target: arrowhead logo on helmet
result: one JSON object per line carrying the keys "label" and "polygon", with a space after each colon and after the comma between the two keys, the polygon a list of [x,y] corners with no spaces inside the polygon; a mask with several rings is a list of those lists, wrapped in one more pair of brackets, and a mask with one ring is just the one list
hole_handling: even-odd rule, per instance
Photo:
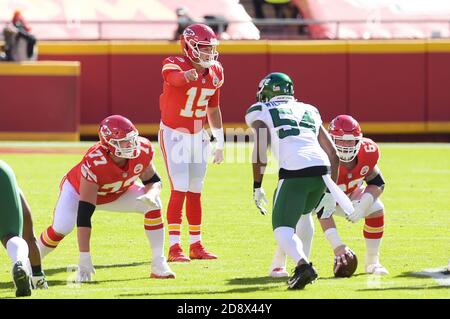
{"label": "arrowhead logo on helmet", "polygon": [[357,155],[359,151],[362,141],[363,135],[359,123],[352,117],[348,115],[339,115],[330,122],[328,130],[337,149],[339,158],[343,162],[351,162]]}
{"label": "arrowhead logo on helmet", "polygon": [[214,64],[218,57],[217,47],[219,42],[215,33],[209,26],[202,24],[192,24],[186,28],[181,36],[180,43],[184,54],[194,63],[199,65],[204,68],[208,68]]}
{"label": "arrowhead logo on helmet", "polygon": [[100,123],[99,132],[99,137],[100,141],[108,150],[111,153],[118,157],[130,159],[138,157],[140,154],[140,148],[138,131],[130,120],[120,115],[113,115],[106,118]]}

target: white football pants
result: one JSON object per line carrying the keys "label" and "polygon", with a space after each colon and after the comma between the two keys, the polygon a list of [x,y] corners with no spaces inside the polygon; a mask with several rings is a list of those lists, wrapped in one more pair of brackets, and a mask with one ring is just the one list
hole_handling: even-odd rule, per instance
{"label": "white football pants", "polygon": [[[69,181],[65,180],[62,185],[59,197],[54,210],[53,227],[54,231],[65,236],[72,231],[76,224],[79,199],[79,195]],[[96,206],[96,211],[103,210],[103,211],[122,212],[131,212],[144,214],[151,210],[149,208],[146,204],[136,199],[145,193],[144,186],[135,183],[124,193],[119,198],[112,202]]]}
{"label": "white football pants", "polygon": [[204,184],[204,180],[206,173],[208,156],[210,156],[210,143],[208,133],[203,128],[200,132],[193,134],[182,132],[168,127],[161,123],[158,139],[165,162],[172,190],[183,192],[188,192],[201,193]]}

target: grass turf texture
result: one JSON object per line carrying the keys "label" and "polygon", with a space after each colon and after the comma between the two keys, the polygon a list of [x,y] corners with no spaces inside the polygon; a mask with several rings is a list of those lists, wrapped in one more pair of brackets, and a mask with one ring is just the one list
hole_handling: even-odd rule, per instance
{"label": "grass turf texture", "polygon": [[[334,255],[317,222],[310,259],[318,271],[319,280],[302,291],[287,291],[286,279],[272,279],[267,276],[275,246],[271,225],[271,216],[261,216],[253,204],[251,164],[248,159],[238,163],[230,161],[220,165],[209,165],[203,196],[204,213],[203,222],[203,237],[206,248],[219,255],[218,260],[170,264],[177,275],[176,280],[157,280],[148,278],[150,271],[150,250],[143,228],[143,216],[136,214],[111,213],[98,211],[94,214],[91,250],[96,271],[94,283],[78,285],[73,283],[74,275],[70,266],[78,264],[76,229],[62,241],[58,248],[45,259],[43,263],[51,289],[34,291],[32,298],[259,298],[450,298],[450,287],[440,285],[432,278],[416,274],[428,268],[438,268],[446,265],[450,256],[450,209],[448,205],[450,196],[450,144],[380,144],[382,153],[380,165],[387,184],[382,199],[386,207],[385,230],[381,253],[382,264],[390,271],[390,275],[381,278],[364,274],[365,243],[362,234],[363,221],[353,225],[340,218],[336,219],[341,237],[358,255],[360,263],[354,277],[346,279],[334,279],[332,270]],[[36,236],[51,223],[53,209],[58,196],[60,178],[81,159],[82,154],[15,154],[1,153],[0,158],[10,164],[15,171],[20,185],[31,205]],[[10,272],[11,264],[5,250],[0,251],[0,298],[12,297],[14,293]],[[169,184],[159,148],[155,142],[156,156],[155,162],[164,182],[162,198],[165,208],[169,197]],[[250,144],[227,144],[227,159],[237,159],[236,152],[249,158]],[[276,185],[276,167],[272,165],[262,184],[270,198]],[[0,143],[0,147],[34,147],[34,143]],[[182,244],[188,253],[188,235],[184,217]],[[70,146],[87,149],[90,143],[59,144],[52,147]],[[293,261],[288,261],[288,270],[294,269]],[[168,249],[168,237],[166,228],[166,253]]]}

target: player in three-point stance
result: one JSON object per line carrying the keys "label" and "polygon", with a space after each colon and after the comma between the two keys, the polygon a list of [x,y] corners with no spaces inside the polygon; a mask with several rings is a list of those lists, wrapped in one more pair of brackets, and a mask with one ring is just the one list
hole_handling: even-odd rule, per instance
{"label": "player in three-point stance", "polygon": [[[79,163],[65,175],[60,185],[60,195],[55,207],[52,225],[42,232],[39,241],[39,246],[42,257],[54,250],[63,238],[71,232],[76,224],[80,256],[77,280],[81,282],[92,280],[92,276],[95,272],[90,253],[91,218],[95,210],[102,210],[118,212],[135,212],[144,214],[144,224],[145,232],[152,250],[151,278],[175,278],[175,274],[169,268],[164,255],[164,226],[161,214],[161,202],[160,197],[161,183],[152,161],[154,153],[153,148],[149,140],[139,136],[137,130],[131,121],[121,115],[112,115],[103,120],[99,127],[99,141],[90,148]],[[138,183],[139,178],[143,184]]]}

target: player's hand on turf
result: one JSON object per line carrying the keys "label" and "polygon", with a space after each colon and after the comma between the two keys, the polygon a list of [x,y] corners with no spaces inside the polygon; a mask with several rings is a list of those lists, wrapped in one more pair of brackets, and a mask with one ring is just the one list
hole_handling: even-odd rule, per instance
{"label": "player's hand on turf", "polygon": [[145,204],[150,207],[150,210],[162,209],[162,205],[160,197],[160,191],[155,189],[151,190],[145,194],[138,197],[137,198],[137,199]]}
{"label": "player's hand on turf", "polygon": [[340,245],[334,249],[335,259],[335,273],[341,265],[347,265],[347,258],[351,258],[355,255],[353,251],[348,247],[345,245]]}
{"label": "player's hand on turf", "polygon": [[223,149],[215,149],[213,155],[213,163],[215,164],[219,164],[223,162],[224,158],[223,153]]}
{"label": "player's hand on turf", "polygon": [[268,204],[268,200],[267,199],[263,188],[262,187],[260,188],[254,188],[253,195],[254,200],[257,207],[262,215],[266,215],[267,211],[267,210],[264,206]]}
{"label": "player's hand on turf", "polygon": [[336,208],[336,201],[332,195],[331,193],[325,192],[319,203],[315,209],[314,211],[318,214],[319,218],[322,219],[330,218],[334,212]]}
{"label": "player's hand on turf", "polygon": [[93,280],[92,275],[95,274],[95,270],[93,264],[92,265],[92,260],[89,252],[80,252],[79,266],[78,269],[77,278],[77,282],[90,282]]}
{"label": "player's hand on turf", "polygon": [[354,212],[346,216],[346,219],[349,221],[354,223],[365,217],[365,212],[361,207],[359,204],[359,201],[353,201],[354,211]]}
{"label": "player's hand on turf", "polygon": [[186,79],[188,82],[195,81],[198,79],[198,74],[196,70],[195,69],[191,69],[189,70],[184,72],[184,75]]}

